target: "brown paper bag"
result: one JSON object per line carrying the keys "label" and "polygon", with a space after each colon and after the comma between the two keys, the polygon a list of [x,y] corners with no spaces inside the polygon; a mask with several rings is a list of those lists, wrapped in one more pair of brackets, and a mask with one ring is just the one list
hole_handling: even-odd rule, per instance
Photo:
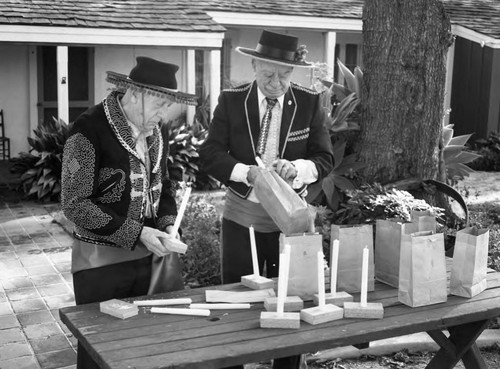
{"label": "brown paper bag", "polygon": [[478,229],[474,227],[469,227],[457,232],[456,236],[450,282],[450,293],[454,295],[470,298],[485,290],[487,286],[487,282],[486,278],[487,272],[489,230],[485,229]]}
{"label": "brown paper bag", "polygon": [[331,240],[339,239],[339,248],[337,278],[337,290],[344,291],[351,293],[361,291],[361,278],[363,249],[367,246],[369,250],[369,258],[368,281],[367,291],[374,291],[374,264],[373,241],[373,225],[332,225],[331,232]]}
{"label": "brown paper bag", "polygon": [[310,213],[306,202],[273,170],[260,171],[255,181],[254,188],[256,196],[265,210],[284,234],[289,234],[307,232],[310,226]]}
{"label": "brown paper bag", "polygon": [[409,234],[419,231],[417,222],[406,223],[398,219],[389,219],[387,220],[376,220],[375,250],[375,277],[376,279],[393,287],[398,288],[399,282],[400,254],[402,234]]}
{"label": "brown paper bag", "polygon": [[287,292],[287,296],[298,296],[305,300],[312,300],[314,294],[318,293],[318,283],[317,278],[318,274],[317,261],[317,253],[322,250],[322,234],[309,233],[308,234],[280,235],[280,251],[283,251],[284,245],[289,243],[291,251],[290,257],[289,276]]}
{"label": "brown paper bag", "polygon": [[411,233],[410,235],[403,234],[401,245],[399,277],[398,300],[407,305],[413,307],[428,305],[444,302],[447,300],[447,288],[446,267],[444,245],[444,238],[442,233],[437,234],[430,231]]}
{"label": "brown paper bag", "polygon": [[399,283],[400,252],[401,246],[401,238],[402,234],[409,234],[421,231],[431,231],[435,233],[437,223],[435,217],[429,215],[425,212],[412,212],[412,222],[406,223],[399,219],[377,220],[376,223],[375,248],[375,278],[380,281],[398,289]]}

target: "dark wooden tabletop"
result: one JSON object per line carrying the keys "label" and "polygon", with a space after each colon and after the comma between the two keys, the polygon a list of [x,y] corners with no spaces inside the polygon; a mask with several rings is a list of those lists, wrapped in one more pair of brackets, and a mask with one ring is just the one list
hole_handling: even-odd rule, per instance
{"label": "dark wooden tabletop", "polygon": [[[102,368],[124,369],[129,368],[221,368],[227,366],[268,360],[272,358],[287,356],[361,343],[419,332],[428,332],[485,320],[500,316],[500,273],[489,270],[488,276],[488,289],[471,299],[449,295],[447,302],[423,307],[411,308],[398,302],[397,289],[377,282],[375,291],[368,293],[368,302],[381,302],[384,306],[384,318],[380,320],[343,319],[313,326],[302,321],[300,329],[260,329],[260,312],[264,310],[262,303],[253,303],[250,310],[212,310],[210,317],[199,317],[175,315],[152,314],[145,308],[140,308],[139,315],[123,320],[101,313],[98,303],[64,308],[60,310],[61,319],[80,342],[86,347]],[[157,295],[153,298],[191,297],[194,302],[205,302],[205,290],[249,290],[239,284],[230,284]],[[313,306],[311,302],[306,302],[305,307]],[[355,301],[359,301],[359,295],[354,294]],[[154,297],[149,296],[139,299],[150,299]]]}

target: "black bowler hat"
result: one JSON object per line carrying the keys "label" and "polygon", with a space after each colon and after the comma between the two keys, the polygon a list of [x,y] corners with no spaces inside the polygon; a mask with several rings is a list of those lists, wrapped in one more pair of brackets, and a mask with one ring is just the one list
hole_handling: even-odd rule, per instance
{"label": "black bowler hat", "polygon": [[239,47],[236,48],[237,51],[243,54],[257,59],[282,65],[301,67],[312,67],[312,64],[305,61],[305,55],[307,52],[305,44],[298,46],[298,38],[294,36],[276,33],[271,31],[263,30],[259,42],[254,50],[249,48]]}
{"label": "black bowler hat", "polygon": [[147,93],[153,96],[164,97],[179,103],[191,105],[197,105],[197,96],[190,94],[178,91],[175,74],[179,68],[177,65],[159,61],[148,57],[140,56],[136,58],[137,64],[131,71],[129,76],[107,70],[107,81],[116,85],[118,89],[126,89],[130,88],[138,91]]}

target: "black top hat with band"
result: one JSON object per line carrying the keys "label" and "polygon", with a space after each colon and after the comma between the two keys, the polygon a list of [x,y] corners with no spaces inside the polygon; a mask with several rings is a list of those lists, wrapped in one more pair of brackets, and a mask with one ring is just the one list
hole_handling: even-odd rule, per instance
{"label": "black top hat with band", "polygon": [[237,51],[245,55],[261,60],[278,64],[297,67],[312,67],[312,64],[305,61],[305,55],[307,52],[305,45],[298,46],[298,38],[294,36],[275,33],[267,30],[263,30],[259,42],[254,50],[249,48],[239,47],[236,48]]}
{"label": "black top hat with band", "polygon": [[115,84],[118,89],[126,89],[130,88],[139,91],[147,93],[153,96],[165,97],[178,103],[182,103],[190,105],[197,105],[197,96],[190,94],[177,91],[177,83],[175,74],[179,68],[177,65],[163,62],[147,57],[140,56],[136,58],[137,64],[131,71],[129,76],[114,72],[108,70],[106,81]]}

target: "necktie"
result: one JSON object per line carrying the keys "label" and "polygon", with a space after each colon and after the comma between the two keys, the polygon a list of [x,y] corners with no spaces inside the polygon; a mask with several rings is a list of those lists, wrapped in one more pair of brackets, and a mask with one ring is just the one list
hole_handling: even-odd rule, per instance
{"label": "necktie", "polygon": [[[266,110],[262,120],[261,129],[259,136],[257,148],[257,154],[262,157],[263,161],[267,165],[270,158],[273,154],[272,152],[269,152],[270,148],[276,145],[276,138],[268,140],[269,135],[276,135],[275,129],[271,129],[272,115],[272,110],[277,103],[277,99],[272,99],[266,98],[267,104]],[[275,159],[272,157],[271,161]],[[274,157],[276,154],[274,151]],[[264,154],[266,154],[264,158]]]}

